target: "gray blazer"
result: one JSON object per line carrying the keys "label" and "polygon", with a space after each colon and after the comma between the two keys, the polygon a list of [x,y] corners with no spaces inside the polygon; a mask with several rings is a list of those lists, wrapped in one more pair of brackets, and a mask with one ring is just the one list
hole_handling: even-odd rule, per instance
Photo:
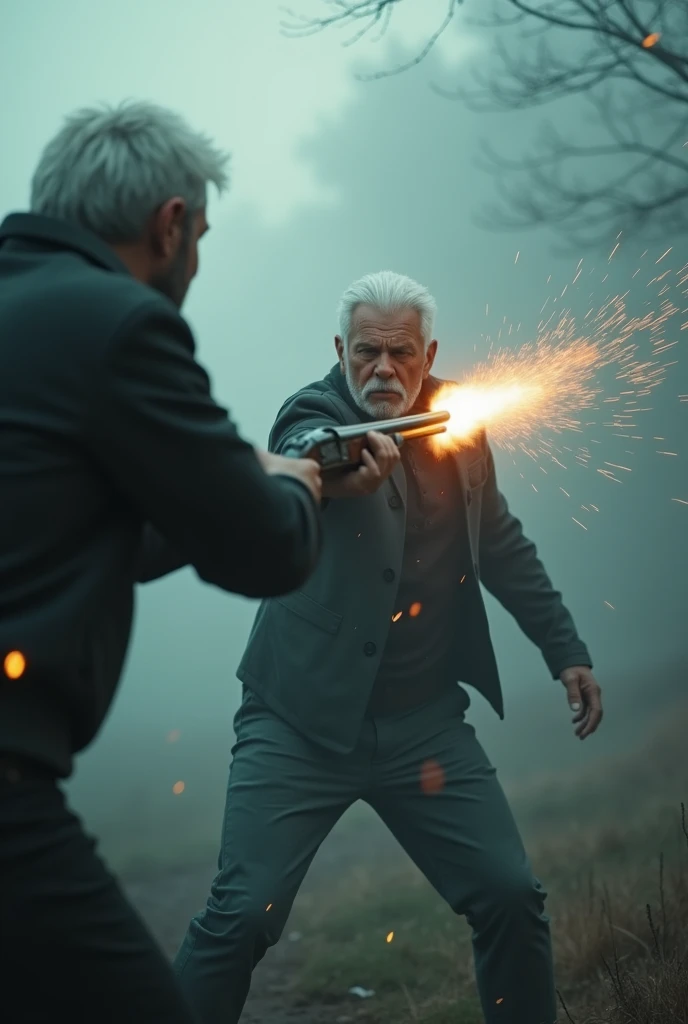
{"label": "gray blazer", "polygon": [[[299,591],[261,602],[237,676],[276,712],[309,738],[334,751],[347,752],[354,748],[396,607],[396,585],[401,569],[405,535],[406,479],[401,464],[374,495],[324,502],[322,553],[316,570]],[[493,457],[484,432],[472,446],[461,449],[455,456],[463,498],[466,565],[462,567],[465,615],[461,623],[454,664],[456,678],[479,690],[503,719],[503,696],[480,585],[480,581],[516,619],[523,632],[539,647],[554,679],[566,666],[593,664],[570,616],[538,557],[533,543],[524,536],[520,522],[513,516],[497,486]],[[345,396],[335,367],[326,377],[303,388],[283,404],[270,435],[269,448],[279,453],[294,434],[314,426],[356,423],[366,419]],[[445,382],[430,377],[425,389],[426,395]]]}

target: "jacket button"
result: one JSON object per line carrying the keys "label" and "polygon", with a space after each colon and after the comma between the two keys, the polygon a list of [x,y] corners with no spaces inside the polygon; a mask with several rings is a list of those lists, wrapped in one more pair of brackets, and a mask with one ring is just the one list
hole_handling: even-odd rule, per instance
{"label": "jacket button", "polygon": [[388,503],[389,507],[394,508],[399,508],[401,504],[400,498],[396,495],[393,495],[388,498]]}
{"label": "jacket button", "polygon": [[383,573],[383,579],[387,582],[393,582],[395,578],[395,574],[394,570],[390,568],[386,568]]}
{"label": "jacket button", "polygon": [[363,651],[366,656],[373,656],[376,652],[376,644],[372,642],[368,642],[364,644]]}

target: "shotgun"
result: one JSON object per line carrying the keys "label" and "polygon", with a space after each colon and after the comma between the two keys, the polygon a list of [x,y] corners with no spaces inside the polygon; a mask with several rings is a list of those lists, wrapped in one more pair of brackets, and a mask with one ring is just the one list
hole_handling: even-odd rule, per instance
{"label": "shotgun", "polygon": [[449,412],[438,411],[346,426],[330,426],[310,429],[299,434],[290,441],[283,452],[285,456],[313,459],[318,462],[323,473],[334,473],[357,468],[361,463],[361,452],[367,447],[367,434],[373,431],[391,436],[399,447],[408,440],[446,432],[446,423],[450,417]]}

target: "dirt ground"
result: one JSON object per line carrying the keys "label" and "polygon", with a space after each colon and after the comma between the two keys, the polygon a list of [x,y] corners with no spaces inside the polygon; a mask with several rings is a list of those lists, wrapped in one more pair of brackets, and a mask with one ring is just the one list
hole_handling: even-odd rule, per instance
{"label": "dirt ground", "polygon": [[[305,1003],[290,991],[291,980],[302,963],[302,953],[297,933],[291,931],[288,923],[282,940],[270,950],[255,972],[251,991],[240,1024],[341,1024],[355,1024],[364,1008],[362,1001],[343,992],[341,1002],[323,1004]],[[191,917],[204,907],[216,865],[210,864],[166,871],[157,876],[123,877],[124,887],[129,897],[142,915],[168,955],[174,956]],[[345,831],[329,837],[319,852],[302,888],[300,900],[308,900],[337,873],[355,863],[361,852],[360,835]],[[366,834],[366,856],[397,847],[386,830],[376,828]]]}
{"label": "dirt ground", "polygon": [[[170,872],[158,878],[129,880],[124,884],[127,893],[147,922],[169,956],[173,956],[191,917],[204,906],[212,873],[211,866]],[[242,1019],[243,1024],[294,1024],[297,1020],[306,1024],[326,1024],[339,1020],[344,1024],[353,1018],[347,1016],[344,1010],[333,1015],[333,1007],[307,1007],[297,1004],[288,992],[290,977],[300,964],[298,943],[285,938],[270,951],[254,974],[253,986]]]}

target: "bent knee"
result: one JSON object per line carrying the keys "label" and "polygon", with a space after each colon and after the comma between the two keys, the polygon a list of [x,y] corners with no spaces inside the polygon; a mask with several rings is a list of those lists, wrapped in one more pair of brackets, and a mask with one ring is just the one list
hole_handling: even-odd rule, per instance
{"label": "bent knee", "polygon": [[502,865],[484,874],[474,902],[474,912],[501,916],[542,915],[548,893],[529,868],[507,869]]}
{"label": "bent knee", "polygon": [[267,946],[277,941],[284,927],[284,923],[274,905],[268,902],[253,900],[247,900],[236,910],[241,929],[244,933],[252,937],[257,937],[265,940]]}
{"label": "bent knee", "polygon": [[211,896],[204,910],[197,919],[198,928],[219,940],[239,945],[263,946],[267,947],[276,943],[281,935],[285,921],[274,905],[244,894],[240,895],[235,893],[218,898],[217,893]]}

